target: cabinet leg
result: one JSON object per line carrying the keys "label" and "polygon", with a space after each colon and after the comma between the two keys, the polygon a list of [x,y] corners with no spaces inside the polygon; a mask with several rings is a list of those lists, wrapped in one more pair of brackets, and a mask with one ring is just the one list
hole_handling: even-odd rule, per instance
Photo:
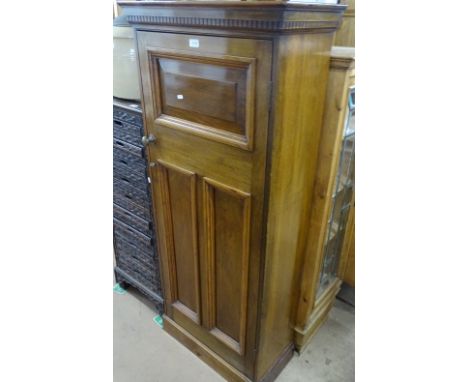
{"label": "cabinet leg", "polygon": [[119,285],[124,289],[127,290],[130,286],[130,284],[124,280],[123,279],[119,279],[121,280],[118,280]]}
{"label": "cabinet leg", "polygon": [[115,278],[115,280],[121,287],[122,288],[126,290],[130,285],[129,283],[124,280],[122,276],[121,276],[116,272],[114,272]]}

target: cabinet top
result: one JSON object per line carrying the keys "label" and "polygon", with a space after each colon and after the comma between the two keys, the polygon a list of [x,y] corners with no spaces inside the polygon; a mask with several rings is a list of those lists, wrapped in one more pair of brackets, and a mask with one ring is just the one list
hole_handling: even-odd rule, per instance
{"label": "cabinet top", "polygon": [[350,47],[334,46],[331,51],[331,66],[332,68],[348,70],[353,69],[355,65],[355,47]]}
{"label": "cabinet top", "polygon": [[285,0],[254,0],[250,1],[232,0],[154,0],[152,1],[117,1],[123,10],[123,15],[127,17],[128,22],[136,27],[141,26],[146,28],[151,25],[160,26],[181,27],[211,29],[230,29],[271,32],[303,32],[319,30],[324,32],[337,30],[347,5],[331,4],[327,1]]}
{"label": "cabinet top", "polygon": [[188,6],[206,6],[219,8],[220,7],[238,7],[245,8],[266,7],[270,8],[274,7],[311,9],[319,9],[323,10],[327,8],[332,9],[340,9],[345,10],[348,5],[338,4],[338,0],[271,0],[153,0],[129,1],[121,0],[116,2],[121,6],[169,6],[173,7]]}

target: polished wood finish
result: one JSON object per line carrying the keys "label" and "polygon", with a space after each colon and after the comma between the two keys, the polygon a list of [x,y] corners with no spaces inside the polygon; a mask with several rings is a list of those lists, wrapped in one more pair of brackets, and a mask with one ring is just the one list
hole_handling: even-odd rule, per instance
{"label": "polished wood finish", "polygon": [[196,174],[158,159],[157,173],[159,182],[160,199],[162,219],[161,225],[164,230],[163,240],[169,273],[169,278],[171,285],[169,289],[170,299],[174,307],[198,323],[200,323],[199,267],[196,188]]}
{"label": "polished wood finish", "polygon": [[[317,300],[317,286],[323,260],[328,218],[330,213],[333,190],[340,154],[345,118],[347,114],[347,105],[350,87],[354,85],[354,48],[336,48],[332,49],[332,55],[323,123],[318,158],[320,165],[317,169],[314,184],[307,244],[301,263],[301,275],[299,279],[297,302],[295,313],[295,340],[297,348],[301,350],[324,320],[339,289],[334,282],[323,293]],[[341,269],[337,274],[341,275]]]}
{"label": "polished wood finish", "polygon": [[182,327],[166,316],[164,320],[164,329],[175,338],[179,341],[203,361],[213,368],[227,380],[234,382],[249,382],[250,380],[238,370],[202,342],[200,341]]}
{"label": "polished wood finish", "polygon": [[320,35],[301,34],[282,36],[277,42],[277,48],[274,95],[274,116],[272,122],[273,139],[271,156],[269,210],[267,223],[266,251],[264,281],[263,308],[264,319],[261,327],[258,362],[258,372],[261,377],[270,367],[271,359],[276,359],[293,340],[293,333],[289,329],[291,321],[291,312],[294,308],[296,291],[295,287],[298,269],[298,255],[304,251],[306,241],[312,190],[317,161],[329,65],[329,51],[332,38],[332,34]]}
{"label": "polished wood finish", "polygon": [[351,47],[355,47],[355,0],[342,0],[341,3],[347,5],[347,8],[345,12],[343,17],[343,21],[341,25],[337,31],[335,36],[334,45],[339,46]]}
{"label": "polished wood finish", "polygon": [[150,169],[166,298],[166,329],[229,380],[265,381],[274,379],[293,354],[294,333],[290,315],[296,308],[295,291],[301,253],[306,248],[311,194],[316,168],[333,32],[339,24],[344,7],[282,1],[198,1],[152,2],[120,3],[136,30],[146,133],[156,136],[156,142],[146,147],[151,163]]}
{"label": "polished wood finish", "polygon": [[247,317],[248,285],[248,270],[250,250],[251,194],[232,188],[208,178],[203,178],[203,190],[205,206],[204,217],[207,250],[206,254],[208,267],[207,280],[208,290],[207,297],[209,301],[207,315],[207,326],[212,334],[227,344],[240,354],[244,355]]}
{"label": "polished wood finish", "polygon": [[[193,133],[203,137],[251,150],[253,146],[253,131],[254,117],[253,112],[255,93],[255,84],[256,62],[255,58],[249,58],[205,53],[201,55],[193,53],[188,54],[183,52],[183,45],[180,52],[161,48],[155,48],[151,50],[149,59],[151,63],[150,72],[156,95],[154,109],[157,114],[157,122],[172,128]],[[153,42],[156,46],[165,42],[154,38]]]}

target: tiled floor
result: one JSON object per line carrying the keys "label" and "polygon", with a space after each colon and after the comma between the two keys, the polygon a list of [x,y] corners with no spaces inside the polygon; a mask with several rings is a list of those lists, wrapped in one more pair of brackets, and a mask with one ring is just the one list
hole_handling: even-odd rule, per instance
{"label": "tiled floor", "polygon": [[[225,380],[169,335],[153,322],[154,310],[143,297],[130,288],[124,295],[114,294],[114,382],[183,382],[187,381],[206,382],[221,382]],[[354,382],[354,308],[337,300],[329,318],[316,335],[312,342],[301,356],[295,355],[277,379],[278,382]]]}

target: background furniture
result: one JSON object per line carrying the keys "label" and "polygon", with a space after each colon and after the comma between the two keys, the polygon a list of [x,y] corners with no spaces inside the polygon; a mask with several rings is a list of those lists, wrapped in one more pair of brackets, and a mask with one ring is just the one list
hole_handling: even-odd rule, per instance
{"label": "background furniture", "polygon": [[142,112],[139,104],[121,100],[114,98],[113,124],[114,130],[113,146],[114,158],[113,164],[114,180],[114,250],[116,263],[115,272],[116,280],[124,287],[129,284],[133,286],[150,298],[155,304],[158,311],[163,312],[163,302],[159,268],[159,258],[156,250],[151,207],[146,170],[147,164],[141,141],[143,130]]}
{"label": "background furniture", "polygon": [[[354,85],[354,48],[333,47],[322,131],[320,139],[318,165],[313,192],[313,197],[307,246],[302,264],[302,274],[300,283],[297,309],[295,319],[295,342],[298,350],[303,350],[319,327],[324,322],[338,292],[343,278],[347,256],[350,251],[350,241],[354,236],[354,218],[349,219],[350,211],[354,211],[354,104],[355,100]],[[346,247],[346,255],[341,257],[342,249]]]}
{"label": "background furniture", "polygon": [[342,24],[337,31],[335,36],[334,45],[337,46],[355,47],[355,0],[341,0],[340,3],[348,6],[344,14]]}
{"label": "background furniture", "polygon": [[116,17],[113,23],[113,96],[119,99],[133,100],[140,102],[140,91],[138,77],[138,70],[137,55],[135,47],[134,35],[134,31],[126,21],[124,17]]}
{"label": "background furniture", "polygon": [[292,356],[294,333],[291,323],[291,314],[296,303],[298,260],[306,244],[308,222],[329,67],[329,57],[333,36],[344,10],[344,6],[278,1],[242,1],[118,2],[127,18],[136,29],[145,120],[146,139],[165,294],[165,329],[229,380],[242,381],[273,380]]}

